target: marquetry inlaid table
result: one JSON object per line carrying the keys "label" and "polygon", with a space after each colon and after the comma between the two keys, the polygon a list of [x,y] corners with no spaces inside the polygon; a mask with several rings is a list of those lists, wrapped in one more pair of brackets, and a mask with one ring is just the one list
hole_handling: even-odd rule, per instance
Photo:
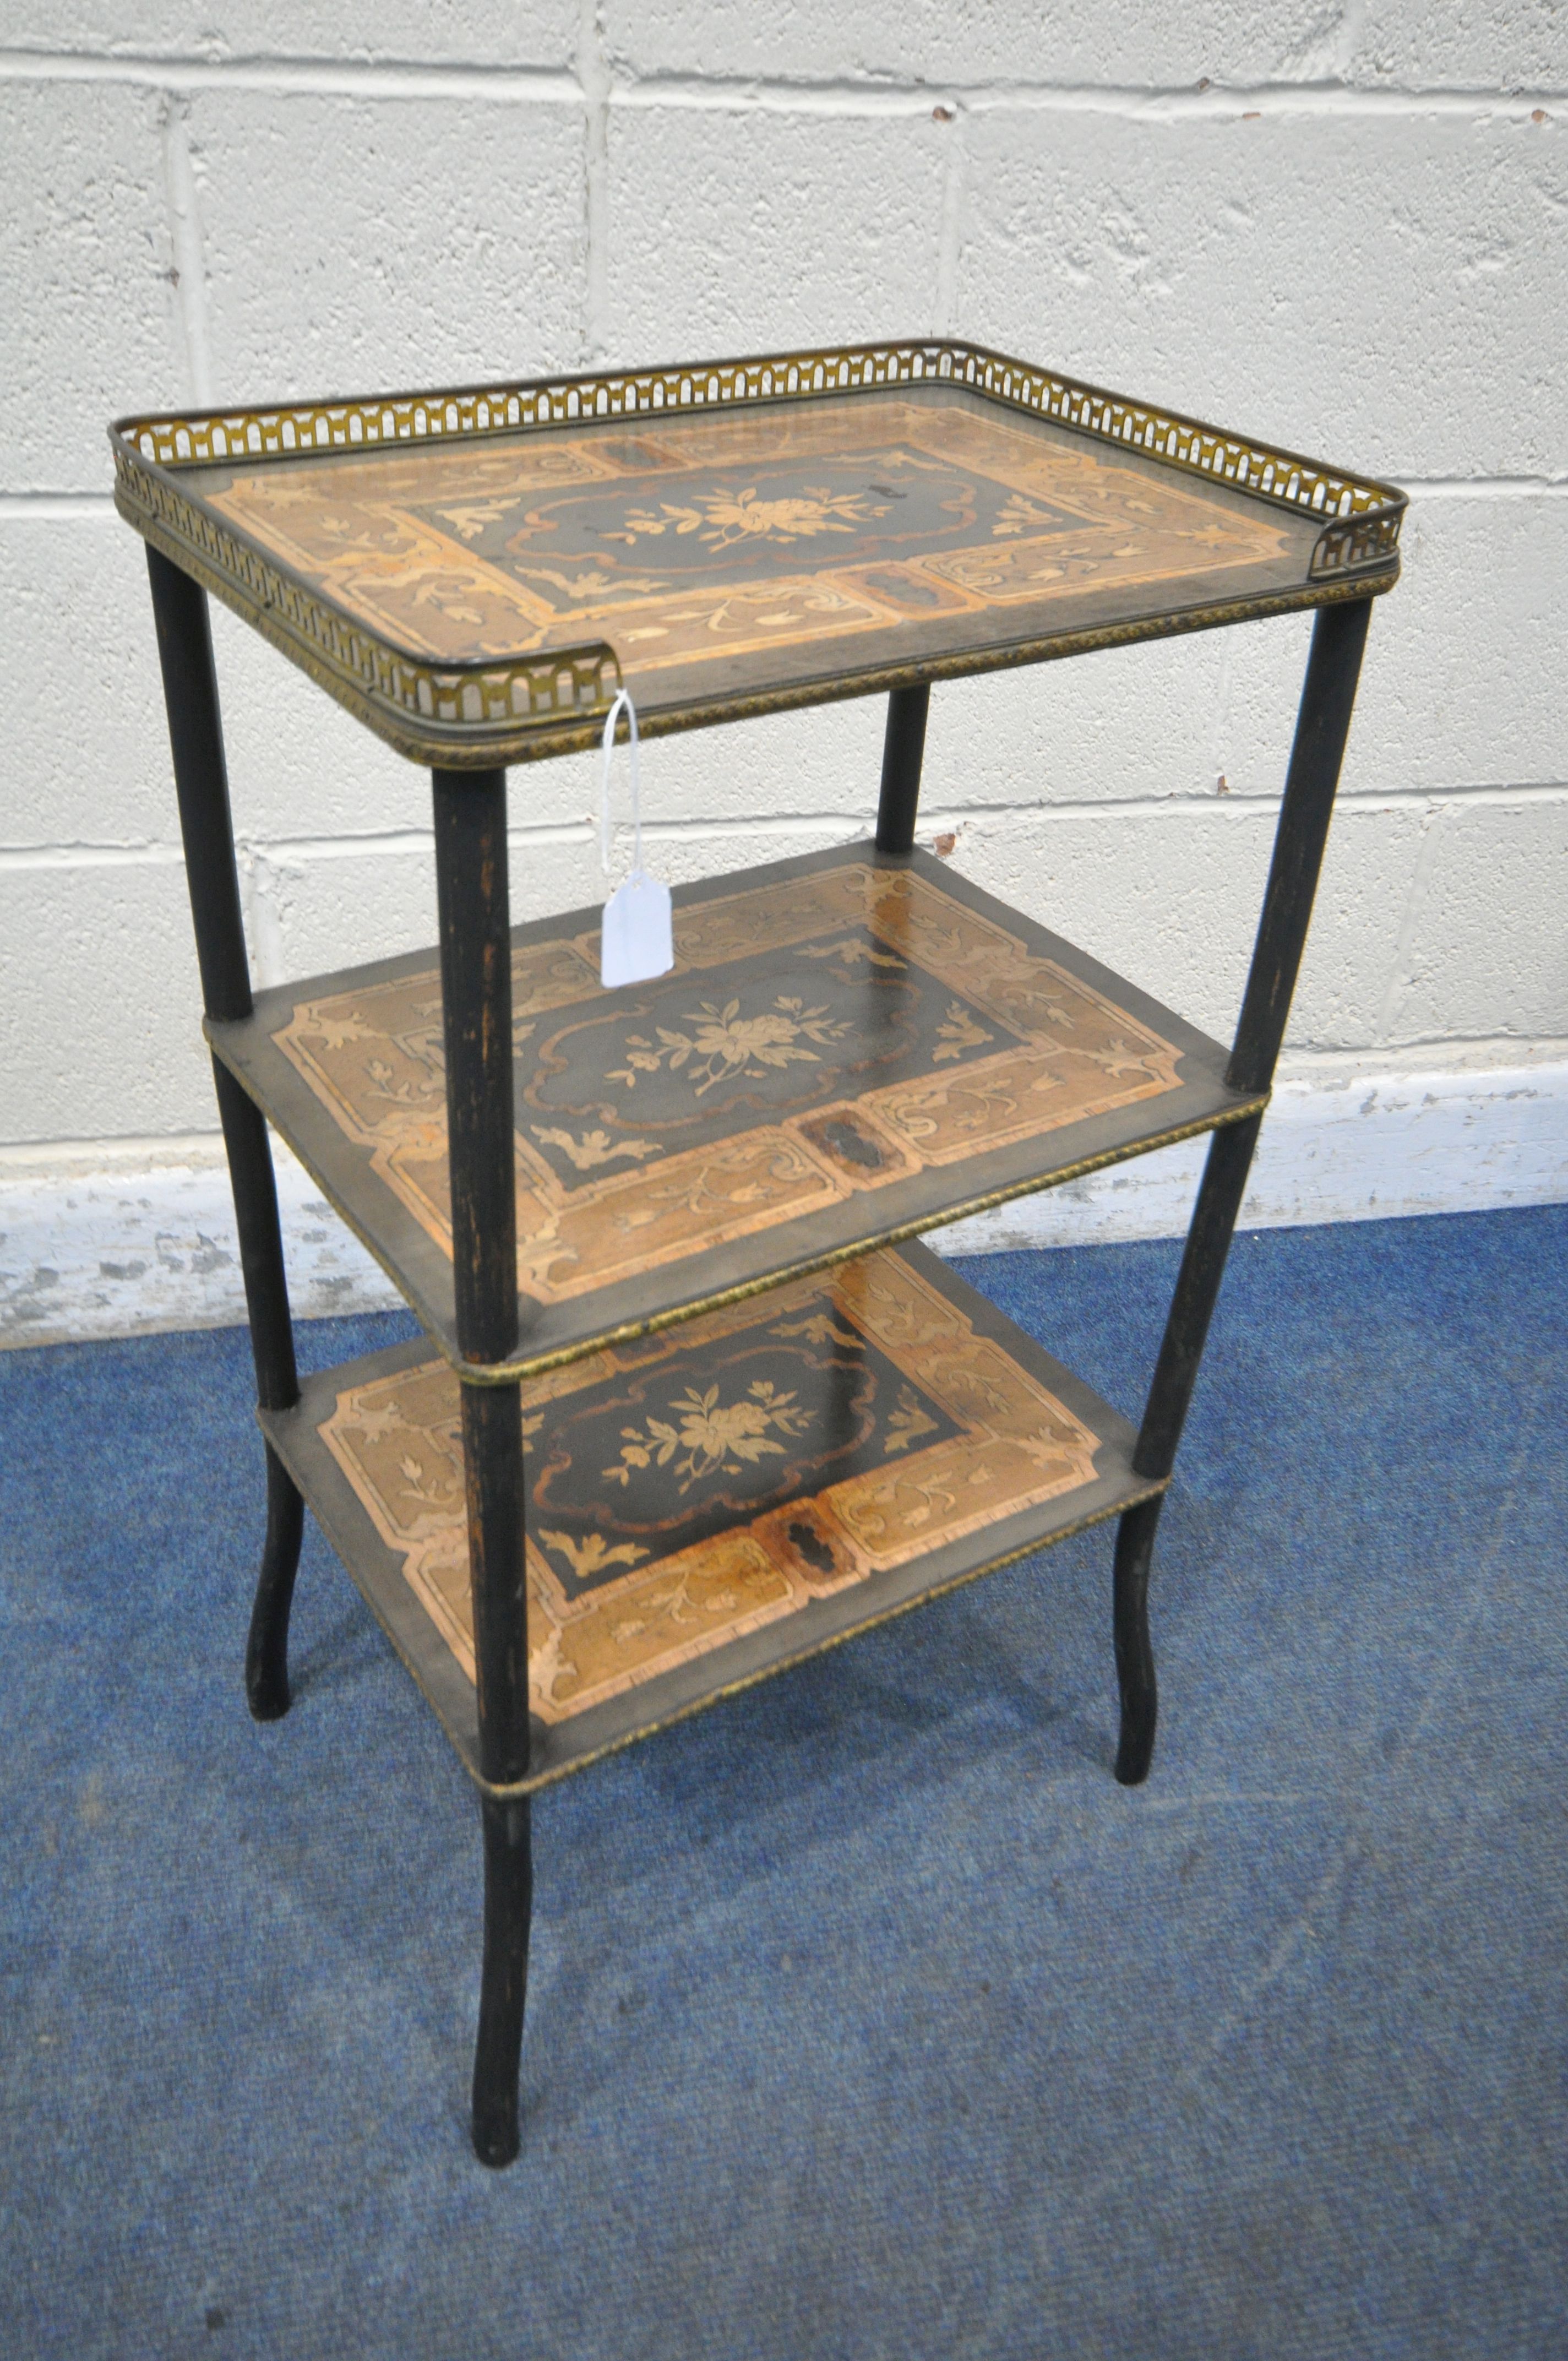
{"label": "marquetry inlaid table", "polygon": [[[1113,1616],[1122,1718],[1117,1778],[1146,1776],[1157,1713],[1146,1601],[1155,1532],[1270,1085],[1309,923],[1371,607],[1398,578],[1401,493],[957,342],[889,346],[186,417],[131,417],[112,430],[119,511],[146,538],[215,1086],[235,1189],[268,1470],[268,1530],[246,1665],[253,1713],[286,1711],[289,1606],[308,1501],[456,1748],[480,1795],[487,1900],[473,2134],[487,2163],[514,2157],[531,1894],[530,1796],[544,1784],[881,1620],[1098,1521],[1118,1518]],[[914,846],[930,682],[1307,608],[1319,610],[1255,950],[1230,1049]],[[652,983],[602,988],[596,908],[510,929],[505,766],[591,745],[623,685],[652,733],[877,691],[889,697],[875,840],[676,890],[674,969]],[[205,590],[214,592],[433,780],[439,944],[392,961],[254,994],[244,939]],[[1151,1391],[1136,1430],[915,1242],[936,1224],[1202,1132],[1212,1143]],[[398,1285],[427,1338],[298,1382],[267,1125],[270,1121]]]}

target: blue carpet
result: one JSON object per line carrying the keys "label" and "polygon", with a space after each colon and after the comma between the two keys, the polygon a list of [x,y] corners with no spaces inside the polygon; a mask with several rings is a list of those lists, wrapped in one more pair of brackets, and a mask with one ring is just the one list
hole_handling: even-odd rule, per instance
{"label": "blue carpet", "polygon": [[[4,2143],[0,2169],[0,2350],[19,2356],[1198,2356],[1215,2361],[1562,2354],[1568,2310],[1568,1741],[1564,1730],[1568,1208],[1247,1235],[1237,1242],[1156,1562],[1163,1722],[1150,1785],[1113,1785],[1108,1533],[1090,1534],[887,1628],[551,1792],[536,1808],[537,1907],[521,2162],[497,2177],[470,2160],[465,2117],[478,1950],[477,1826],[466,1779],[329,1551],[308,1540],[296,1614],[297,1708],[269,1730],[248,1721],[238,1676],[261,1507],[246,1337],[228,1331],[0,1356]],[[1135,1414],[1177,1251],[1162,1244],[974,1261],[966,1274],[1111,1399]],[[313,1364],[389,1341],[404,1323],[386,1319],[302,1329]]]}

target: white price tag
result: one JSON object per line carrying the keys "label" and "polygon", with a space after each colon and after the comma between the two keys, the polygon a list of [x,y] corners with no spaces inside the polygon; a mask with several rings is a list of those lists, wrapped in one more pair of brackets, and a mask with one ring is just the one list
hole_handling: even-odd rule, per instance
{"label": "white price tag", "polygon": [[669,972],[674,963],[671,894],[668,886],[641,868],[638,728],[634,706],[629,693],[622,688],[610,708],[603,736],[604,762],[601,786],[601,862],[607,877],[610,870],[609,780],[617,719],[624,707],[629,723],[634,843],[631,873],[605,904],[601,929],[601,984],[607,988],[647,981]]}
{"label": "white price tag", "polygon": [[604,908],[601,934],[601,983],[607,987],[640,983],[667,973],[674,964],[671,893],[666,884],[642,872],[634,872],[610,896]]}

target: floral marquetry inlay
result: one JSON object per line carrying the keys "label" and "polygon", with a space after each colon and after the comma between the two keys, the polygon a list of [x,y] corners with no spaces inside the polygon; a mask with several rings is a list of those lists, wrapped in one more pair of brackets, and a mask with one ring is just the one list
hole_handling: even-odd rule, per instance
{"label": "floral marquetry inlay", "polygon": [[658,1027],[655,1038],[629,1031],[624,1038],[631,1049],[625,1067],[610,1070],[608,1079],[634,1089],[639,1075],[685,1072],[696,1098],[718,1083],[740,1076],[762,1081],[767,1070],[796,1062],[820,1063],[817,1049],[837,1047],[851,1028],[850,1019],[833,1018],[826,1003],[808,1008],[800,998],[778,994],[754,1013],[743,1013],[740,997],[730,998],[721,1008],[707,1001],[685,1014],[690,1032]]}
{"label": "floral marquetry inlay", "polygon": [[635,677],[812,642],[884,632],[907,621],[1063,598],[1270,566],[1292,546],[1286,521],[1264,508],[1218,504],[1206,489],[976,406],[970,395],[932,390],[872,405],[850,401],[664,423],[658,434],[598,432],[440,450],[371,449],[334,461],[328,493],[312,459],[214,473],[204,484],[205,502],[359,621],[427,660],[452,664],[542,652],[563,640],[608,639]]}
{"label": "floral marquetry inlay", "polygon": [[[597,928],[518,947],[513,979],[520,1287],[538,1302],[559,1301],[894,1185],[1177,1090],[1179,1060],[1175,1046],[1089,983],[920,870],[881,869],[852,854],[836,864],[676,906],[674,970],[652,983],[608,994],[599,987]],[[431,1239],[451,1253],[440,982],[433,968],[299,1002],[274,1037],[320,1103]]]}
{"label": "floral marquetry inlay", "polygon": [[[887,1252],[689,1323],[669,1336],[601,1352],[522,1388],[532,1708],[546,1722],[559,1722],[808,1605],[1091,1481],[1097,1444],[1091,1430],[898,1254]],[[457,1379],[442,1362],[352,1386],[320,1430],[334,1458],[467,1677],[474,1670]]]}
{"label": "floral marquetry inlay", "polygon": [[887,502],[875,502],[869,494],[833,489],[830,486],[806,486],[800,494],[761,500],[754,485],[739,490],[699,494],[695,506],[663,500],[655,511],[628,509],[622,524],[604,536],[635,546],[640,541],[670,533],[679,535],[694,533],[709,548],[723,549],[751,537],[784,544],[829,533],[848,533],[887,513]]}

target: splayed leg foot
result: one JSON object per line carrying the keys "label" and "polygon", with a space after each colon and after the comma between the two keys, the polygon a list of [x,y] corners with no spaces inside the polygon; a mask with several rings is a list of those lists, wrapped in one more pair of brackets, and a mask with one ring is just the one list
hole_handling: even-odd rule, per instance
{"label": "splayed leg foot", "polygon": [[249,1629],[246,1663],[247,1693],[253,1718],[262,1721],[281,1718],[289,1710],[288,1649],[289,1620],[302,1536],[303,1500],[270,1444],[267,1450],[269,1514],[267,1537]]}
{"label": "splayed leg foot", "polygon": [[1113,1575],[1113,1621],[1115,1655],[1121,1698],[1121,1733],[1113,1775],[1125,1785],[1140,1784],[1149,1773],[1157,1720],[1157,1688],[1147,1620],[1147,1591],[1154,1541],[1163,1500],[1161,1495],[1125,1512],[1119,1525]]}
{"label": "splayed leg foot", "polygon": [[528,1800],[502,1802],[481,1798],[485,1854],[484,1950],[479,2019],[473,2082],[473,2145],[480,2162],[496,2169],[509,2165],[519,2152],[518,2094],[520,2054],[524,2015],[532,1904],[530,1806]]}

